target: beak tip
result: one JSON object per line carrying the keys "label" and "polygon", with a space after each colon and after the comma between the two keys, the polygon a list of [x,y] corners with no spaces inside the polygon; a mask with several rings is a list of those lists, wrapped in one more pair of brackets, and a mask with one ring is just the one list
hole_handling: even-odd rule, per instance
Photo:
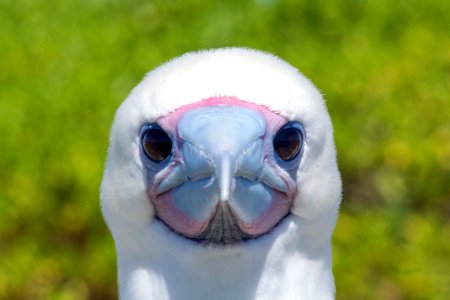
{"label": "beak tip", "polygon": [[229,194],[230,194],[228,190],[221,190],[220,199],[220,201],[226,202],[229,201]]}

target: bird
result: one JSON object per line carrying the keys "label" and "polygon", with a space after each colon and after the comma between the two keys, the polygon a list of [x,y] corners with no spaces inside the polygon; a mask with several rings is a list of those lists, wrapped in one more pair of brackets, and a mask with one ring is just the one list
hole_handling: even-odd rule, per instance
{"label": "bird", "polygon": [[151,70],[117,109],[110,133],[108,150],[100,192],[101,211],[114,240],[117,258],[119,298],[124,300],[147,299],[335,299],[335,287],[332,269],[331,237],[336,223],[341,200],[342,184],[337,162],[332,122],[322,95],[310,80],[283,59],[263,51],[239,47],[190,51]]}

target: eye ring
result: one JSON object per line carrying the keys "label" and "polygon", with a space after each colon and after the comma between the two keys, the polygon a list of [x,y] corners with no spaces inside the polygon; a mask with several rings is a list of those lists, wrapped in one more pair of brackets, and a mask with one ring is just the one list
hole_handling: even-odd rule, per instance
{"label": "eye ring", "polygon": [[141,135],[141,143],[143,151],[147,158],[154,162],[160,163],[166,160],[172,153],[172,141],[168,134],[156,123],[152,123],[143,127]]}
{"label": "eye ring", "polygon": [[304,133],[300,123],[296,122],[287,122],[284,126],[280,128],[276,134],[273,139],[273,147],[274,151],[278,157],[282,160],[286,162],[294,160],[298,156],[302,149],[304,138]]}

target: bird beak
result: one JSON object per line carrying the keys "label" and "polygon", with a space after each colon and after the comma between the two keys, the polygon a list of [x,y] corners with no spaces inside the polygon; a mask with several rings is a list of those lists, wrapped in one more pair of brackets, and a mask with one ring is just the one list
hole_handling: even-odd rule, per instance
{"label": "bird beak", "polygon": [[221,159],[220,165],[219,176],[220,198],[221,201],[229,201],[231,188],[232,177],[234,177],[234,174],[232,172],[231,161],[230,157],[226,156]]}
{"label": "bird beak", "polygon": [[[282,217],[288,213],[292,203],[292,196],[295,192],[295,183],[286,172],[277,167],[270,150],[272,142],[268,118],[259,111],[233,106],[208,106],[187,111],[176,121],[176,144],[175,157],[169,165],[156,176],[153,191],[150,195],[159,217],[175,230],[189,236],[197,236],[207,231],[209,224],[216,228],[225,222],[215,220],[216,215],[229,220],[232,228],[245,228],[247,234],[251,236],[261,234],[276,224]],[[286,122],[276,115],[278,123]]]}

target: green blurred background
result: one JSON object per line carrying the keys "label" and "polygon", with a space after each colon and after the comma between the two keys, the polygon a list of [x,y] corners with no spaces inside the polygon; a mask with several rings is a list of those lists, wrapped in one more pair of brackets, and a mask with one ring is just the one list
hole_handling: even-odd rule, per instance
{"label": "green blurred background", "polygon": [[338,299],[450,299],[450,98],[450,1],[389,0],[305,1],[256,0],[252,1],[116,1],[96,0],[64,1],[0,0],[0,299],[113,299],[117,297],[115,256],[113,242],[100,214],[98,193],[107,146],[109,129],[116,108],[146,72],[174,56],[196,49],[239,45],[265,50],[281,56],[310,77],[324,94],[334,123],[338,155],[344,183],[344,194],[342,208],[333,240],[334,268]]}

